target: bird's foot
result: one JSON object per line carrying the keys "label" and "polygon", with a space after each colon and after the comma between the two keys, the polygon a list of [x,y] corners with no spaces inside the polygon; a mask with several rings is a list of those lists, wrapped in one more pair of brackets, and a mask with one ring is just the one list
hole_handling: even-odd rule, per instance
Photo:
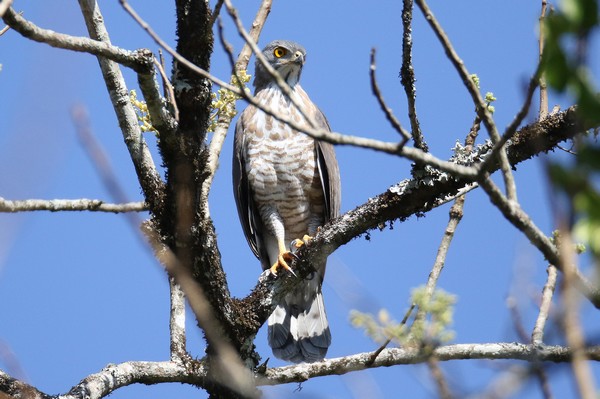
{"label": "bird's foot", "polygon": [[291,263],[295,259],[295,255],[289,251],[287,251],[280,254],[277,261],[273,265],[270,269],[270,271],[273,275],[277,275],[278,268],[282,268],[288,271],[293,275],[297,278],[297,276],[288,263]]}
{"label": "bird's foot", "polygon": [[291,247],[291,251],[294,253],[300,248],[305,245],[308,241],[314,238],[308,235],[304,235],[302,239],[294,239],[290,245]]}

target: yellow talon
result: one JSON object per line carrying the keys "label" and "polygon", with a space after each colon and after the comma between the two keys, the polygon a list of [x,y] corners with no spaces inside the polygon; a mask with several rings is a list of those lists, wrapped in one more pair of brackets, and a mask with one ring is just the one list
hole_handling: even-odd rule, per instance
{"label": "yellow talon", "polygon": [[293,275],[296,276],[295,272],[294,272],[288,264],[289,261],[290,263],[293,259],[293,255],[289,251],[285,251],[278,256],[278,260],[273,265],[270,269],[270,272],[275,275],[277,275],[277,269],[280,267],[288,271]]}

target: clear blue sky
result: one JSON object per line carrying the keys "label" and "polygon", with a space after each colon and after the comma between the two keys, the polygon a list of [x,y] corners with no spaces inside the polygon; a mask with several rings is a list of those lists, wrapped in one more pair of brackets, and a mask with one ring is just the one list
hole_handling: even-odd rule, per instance
{"label": "clear blue sky", "polygon": [[[42,213],[0,215],[0,368],[26,380],[47,393],[64,393],[81,379],[109,364],[132,360],[168,360],[168,286],[165,274],[144,245],[140,244],[124,216],[106,213]],[[0,196],[10,199],[41,198],[92,198],[112,200],[78,141],[68,112],[74,104],[87,106],[94,132],[109,155],[113,167],[130,200],[141,200],[140,190],[95,58],[34,43],[11,31],[0,38],[0,88]],[[304,45],[308,53],[301,84],[322,109],[335,131],[390,141],[397,139],[371,94],[368,76],[370,48],[377,48],[378,77],[384,96],[402,122],[408,126],[404,93],[398,78],[401,61],[401,1],[373,2],[308,0],[275,3],[261,38],[261,45],[275,39],[291,39]],[[480,191],[475,191],[468,196],[463,217],[438,286],[458,296],[455,318],[456,343],[518,341],[506,305],[506,296],[515,295],[528,333],[536,316],[535,301],[546,276],[544,258],[507,222]],[[377,346],[347,322],[350,309],[375,312],[383,306],[401,320],[412,288],[425,283],[448,218],[448,205],[394,226],[393,230],[371,232],[371,241],[359,237],[337,251],[329,260],[324,293],[333,339],[328,358],[375,350]],[[432,0],[430,4],[471,73],[479,74],[482,92],[493,91],[497,99],[495,116],[500,128],[508,124],[521,104],[526,83],[536,64],[539,2],[518,0],[445,2]],[[422,16],[416,10],[413,35],[419,118],[432,153],[448,158],[456,140],[463,140],[474,116],[469,97]],[[392,398],[402,392],[407,399],[436,396],[426,367],[417,364],[321,378],[305,383],[298,394],[295,384],[265,389],[269,398]],[[211,195],[211,209],[232,294],[244,297],[254,285],[261,269],[242,236],[232,196],[230,174],[232,136],[228,137]],[[342,211],[348,211],[409,176],[410,162],[390,156],[348,147],[337,149],[343,184]],[[73,35],[87,34],[76,1],[59,0],[51,2],[14,2],[17,9],[40,26]],[[542,161],[536,159],[518,168],[519,200],[540,227],[549,234],[552,228]],[[506,362],[464,361],[443,364],[443,368],[458,397],[481,390]],[[113,44],[129,49],[158,48],[114,1],[102,1],[101,6]],[[130,2],[167,42],[174,44],[174,2]],[[111,398],[205,397],[194,388],[177,384],[148,387],[134,386],[116,391]],[[552,366],[549,370],[555,397],[574,398],[571,374],[566,366]],[[589,338],[599,339],[600,325],[597,312],[584,302],[582,312]],[[211,71],[226,81],[231,69],[217,41]],[[202,336],[189,316],[189,351],[198,358],[204,354]],[[249,26],[259,2],[238,1],[242,18]],[[226,36],[239,52],[242,43],[224,11]],[[271,357],[263,330],[255,340],[262,358]],[[536,383],[530,383],[515,397],[540,398]],[[135,75],[125,70],[130,89],[136,87]],[[4,349],[10,348],[21,367],[12,362]],[[152,135],[146,136],[160,165]],[[596,40],[595,67],[600,59]],[[284,364],[272,359],[271,366]],[[559,103],[568,107],[568,98]]]}

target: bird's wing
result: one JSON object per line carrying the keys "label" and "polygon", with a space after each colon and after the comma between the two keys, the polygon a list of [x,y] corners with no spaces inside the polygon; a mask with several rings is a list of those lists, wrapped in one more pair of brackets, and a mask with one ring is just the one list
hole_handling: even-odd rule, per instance
{"label": "bird's wing", "polygon": [[[337,160],[335,155],[334,146],[326,142],[316,140],[317,162],[326,205],[326,214],[324,220],[325,222],[338,216],[340,212],[341,198],[341,187],[340,174]],[[329,124],[325,116],[319,109],[315,107],[314,119],[317,123],[317,127],[331,132]]]}
{"label": "bird's wing", "polygon": [[249,128],[246,126],[246,120],[245,116],[248,107],[240,116],[237,122],[235,130],[233,160],[232,170],[233,176],[233,188],[235,201],[237,206],[238,214],[244,233],[248,243],[256,257],[260,259],[264,268],[269,268],[269,263],[268,253],[262,240],[263,225],[257,208],[254,203],[253,196],[248,180],[247,173],[245,169],[245,162],[243,149],[244,141],[244,129]]}

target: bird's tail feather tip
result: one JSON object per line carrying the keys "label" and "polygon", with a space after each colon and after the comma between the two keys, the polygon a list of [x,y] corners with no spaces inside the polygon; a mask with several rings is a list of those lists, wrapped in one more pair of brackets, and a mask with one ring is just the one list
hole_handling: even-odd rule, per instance
{"label": "bird's tail feather tip", "polygon": [[276,308],[269,319],[268,336],[269,344],[273,350],[273,354],[280,359],[296,363],[321,361],[325,356],[331,343],[331,335],[323,303],[322,295],[319,291],[310,302],[302,305],[290,304],[289,300]]}

